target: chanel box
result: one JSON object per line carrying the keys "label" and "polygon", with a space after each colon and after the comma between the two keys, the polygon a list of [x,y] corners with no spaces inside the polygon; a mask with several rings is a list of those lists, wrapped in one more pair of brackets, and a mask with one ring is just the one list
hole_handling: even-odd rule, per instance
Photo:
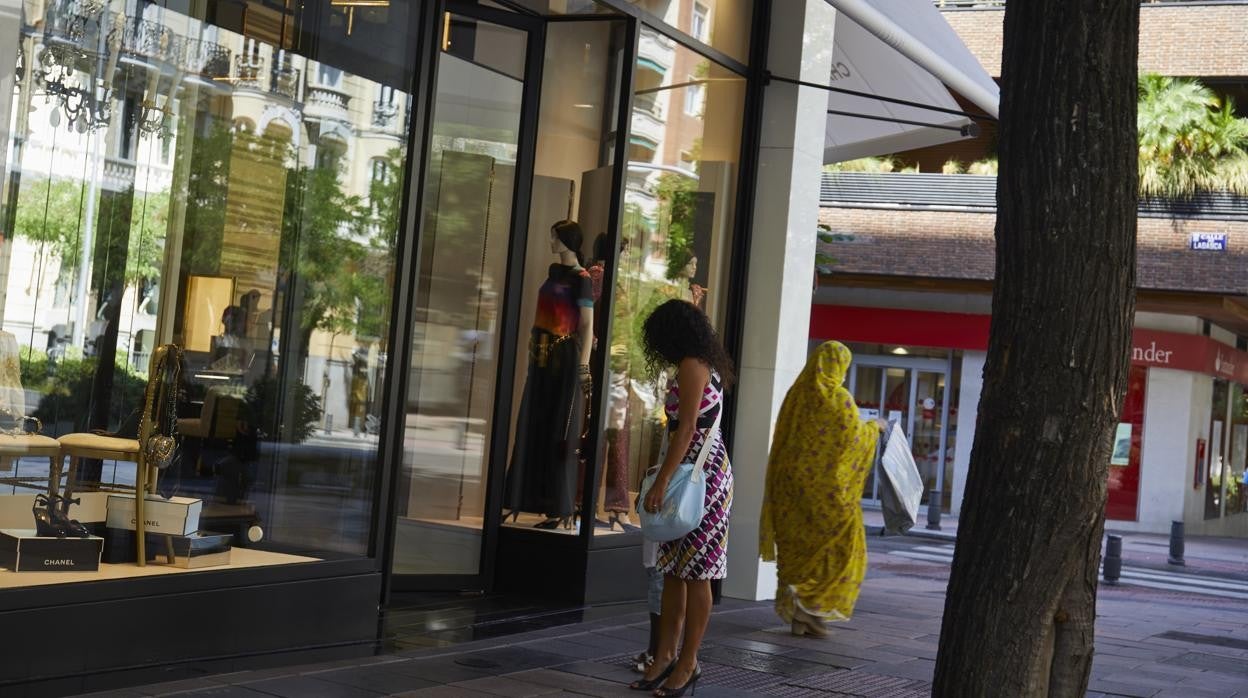
{"label": "chanel box", "polygon": [[[144,515],[146,532],[179,535],[188,535],[198,531],[203,500],[181,497],[174,497],[167,499],[150,493],[146,498]],[[130,494],[110,494],[108,498],[106,523],[108,528],[135,530],[135,496]]]}
{"label": "chanel box", "polygon": [[[148,563],[192,569],[230,564],[232,534],[222,534],[206,532],[198,532],[186,536],[178,535],[146,533],[145,550]],[[110,528],[107,532],[103,555],[104,563],[135,563],[137,552],[134,531]]]}
{"label": "chanel box", "polygon": [[32,529],[0,529],[0,566],[16,572],[98,572],[104,539],[95,536],[80,538],[40,537]]}

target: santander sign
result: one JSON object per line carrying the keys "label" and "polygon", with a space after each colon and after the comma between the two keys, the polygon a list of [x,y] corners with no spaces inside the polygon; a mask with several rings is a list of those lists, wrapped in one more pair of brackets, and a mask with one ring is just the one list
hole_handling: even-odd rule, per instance
{"label": "santander sign", "polygon": [[1235,349],[1203,335],[1184,334],[1143,329],[1133,331],[1132,364],[1195,372],[1248,385],[1248,353]]}

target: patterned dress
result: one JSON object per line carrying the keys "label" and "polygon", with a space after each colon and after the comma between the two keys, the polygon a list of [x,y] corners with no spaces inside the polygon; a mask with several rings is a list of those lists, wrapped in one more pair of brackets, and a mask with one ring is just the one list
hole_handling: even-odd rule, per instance
{"label": "patterned dress", "polygon": [[[709,436],[715,440],[708,447],[712,450],[705,461],[706,493],[704,514],[699,526],[681,539],[662,543],[659,549],[658,568],[665,574],[688,580],[702,580],[723,579],[726,575],[726,547],[733,492],[733,478],[721,430],[712,435],[707,435],[722,407],[723,391],[722,380],[718,373],[712,370],[710,382],[705,389],[699,410],[698,427],[682,462],[696,462],[703,444]],[[664,409],[669,421],[669,434],[678,427],[679,390],[674,378],[669,384]]]}

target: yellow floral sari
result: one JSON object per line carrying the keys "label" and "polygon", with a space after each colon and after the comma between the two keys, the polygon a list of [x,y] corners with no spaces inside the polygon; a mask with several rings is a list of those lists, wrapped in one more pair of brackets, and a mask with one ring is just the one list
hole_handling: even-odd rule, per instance
{"label": "yellow floral sari", "polygon": [[866,569],[866,543],[860,503],[865,482],[873,460],[880,432],[872,422],[862,420],[851,394],[842,386],[852,358],[848,348],[837,342],[826,342],[816,350],[785,398],[775,430],[766,477],[766,488],[760,524],[760,550],[763,560],[778,562],[777,613],[787,622],[792,622],[797,608],[813,616],[829,620],[847,620],[851,616]]}

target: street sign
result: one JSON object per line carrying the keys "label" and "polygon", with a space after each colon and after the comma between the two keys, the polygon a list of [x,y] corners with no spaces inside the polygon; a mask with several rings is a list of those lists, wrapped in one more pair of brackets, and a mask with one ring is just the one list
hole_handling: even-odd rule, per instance
{"label": "street sign", "polygon": [[1225,252],[1228,247],[1228,237],[1226,233],[1202,233],[1190,233],[1190,249],[1197,251],[1210,251]]}

